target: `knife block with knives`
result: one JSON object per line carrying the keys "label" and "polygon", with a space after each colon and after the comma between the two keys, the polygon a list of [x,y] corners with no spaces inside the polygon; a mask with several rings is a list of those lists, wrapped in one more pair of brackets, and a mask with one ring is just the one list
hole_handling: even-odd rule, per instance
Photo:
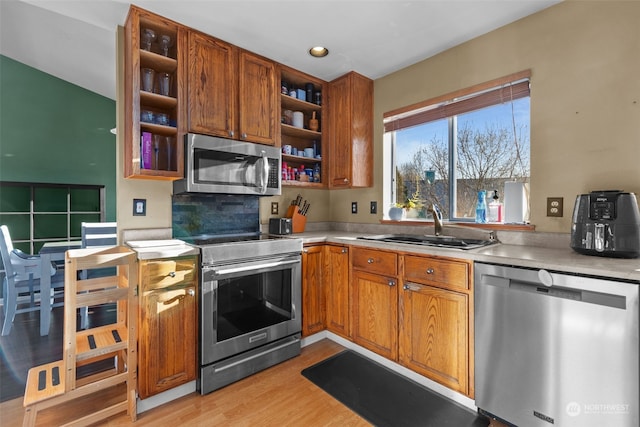
{"label": "knife block with knives", "polygon": [[310,205],[305,199],[303,202],[301,194],[293,201],[289,207],[285,216],[287,218],[291,218],[292,222],[292,233],[300,233],[305,231],[306,223],[307,220],[306,215],[310,206]]}

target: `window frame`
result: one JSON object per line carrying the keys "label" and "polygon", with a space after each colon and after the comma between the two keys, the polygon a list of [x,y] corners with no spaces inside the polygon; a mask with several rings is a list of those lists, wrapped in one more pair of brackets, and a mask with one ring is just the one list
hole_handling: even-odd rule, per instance
{"label": "window frame", "polygon": [[[80,240],[80,234],[76,235],[72,231],[72,215],[94,215],[99,216],[99,222],[104,222],[106,217],[106,190],[104,185],[75,184],[38,183],[30,182],[0,181],[0,193],[2,187],[15,187],[24,188],[29,195],[29,205],[28,210],[16,210],[0,211],[0,217],[20,216],[28,218],[29,238],[25,239],[12,235],[13,245],[31,254],[37,253],[44,243],[76,240]],[[63,217],[66,224],[66,232],[64,237],[36,237],[36,228],[37,222],[36,217],[40,217],[39,221],[48,216]],[[36,209],[36,191],[59,189],[65,191],[64,201],[60,202],[65,205],[65,210],[42,210]],[[99,203],[98,210],[73,210],[72,205],[71,194],[73,190],[88,190],[97,192]]]}
{"label": "window frame", "polygon": [[[510,102],[530,96],[531,70],[525,70],[516,73],[436,97],[384,113],[383,118],[383,138],[384,154],[391,159],[390,170],[385,169],[383,184],[385,189],[383,200],[386,204],[391,205],[397,200],[395,172],[397,164],[395,149],[395,133],[404,129],[444,119],[448,121],[448,134],[449,164],[450,178],[454,178],[457,165],[457,139],[456,141],[458,115]],[[458,216],[456,202],[450,206],[450,214],[448,220],[452,222],[473,223],[474,219]],[[450,179],[448,199],[450,204],[456,201],[457,179]],[[527,224],[517,224],[518,228]]]}

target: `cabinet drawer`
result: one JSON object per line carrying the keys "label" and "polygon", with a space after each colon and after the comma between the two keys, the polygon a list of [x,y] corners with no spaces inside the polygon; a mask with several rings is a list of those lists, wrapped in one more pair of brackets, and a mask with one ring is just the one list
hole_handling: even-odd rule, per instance
{"label": "cabinet drawer", "polygon": [[397,274],[397,255],[393,253],[384,252],[372,249],[354,248],[352,252],[353,256],[352,261],[353,268],[361,269],[373,273],[396,276]]}
{"label": "cabinet drawer", "polygon": [[468,263],[461,261],[439,259],[427,257],[413,256],[405,256],[404,260],[405,270],[404,276],[407,281],[413,281],[423,284],[428,284],[450,289],[459,289],[466,290],[470,289]]}
{"label": "cabinet drawer", "polygon": [[189,258],[147,261],[144,261],[141,266],[142,271],[141,276],[142,286],[145,291],[170,287],[182,284],[189,284],[194,283],[197,279],[198,263],[196,257],[187,257]]}

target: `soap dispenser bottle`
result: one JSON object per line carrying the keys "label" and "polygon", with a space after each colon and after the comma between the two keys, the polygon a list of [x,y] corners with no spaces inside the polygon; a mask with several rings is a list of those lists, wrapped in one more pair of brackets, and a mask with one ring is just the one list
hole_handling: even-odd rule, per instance
{"label": "soap dispenser bottle", "polygon": [[487,223],[487,206],[485,198],[486,192],[482,190],[478,192],[478,197],[476,209],[476,213],[475,222],[478,223]]}
{"label": "soap dispenser bottle", "polygon": [[494,222],[501,223],[503,220],[503,208],[502,203],[499,202],[499,198],[498,191],[494,189],[493,201],[489,205],[489,222]]}

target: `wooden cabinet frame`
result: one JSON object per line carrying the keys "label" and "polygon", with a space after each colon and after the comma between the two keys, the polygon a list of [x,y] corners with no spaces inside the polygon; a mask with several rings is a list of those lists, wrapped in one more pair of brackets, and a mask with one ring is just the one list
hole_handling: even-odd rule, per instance
{"label": "wooden cabinet frame", "polygon": [[[138,178],[164,180],[181,179],[184,175],[184,139],[186,120],[186,54],[187,32],[184,26],[135,6],[131,6],[125,25],[124,56],[124,102],[119,104],[124,110],[124,178]],[[157,72],[169,72],[172,79],[169,96],[163,96],[159,94],[141,90],[141,69],[146,67],[153,69]],[[148,51],[141,49],[141,32],[143,28],[153,29],[158,35],[169,34],[174,40],[169,56],[165,57],[156,50]],[[143,132],[148,132],[162,139],[162,146],[153,141],[154,150],[162,150],[162,163],[153,155],[154,167],[144,168],[142,163],[143,153],[141,147],[141,137]],[[168,125],[141,121],[141,111],[148,110],[155,114],[167,114],[169,121]]]}
{"label": "wooden cabinet frame", "polygon": [[196,379],[197,373],[198,331],[199,327],[198,314],[198,293],[199,286],[198,275],[199,267],[198,256],[187,256],[177,258],[146,260],[140,261],[140,298],[138,386],[139,394],[143,399]]}

